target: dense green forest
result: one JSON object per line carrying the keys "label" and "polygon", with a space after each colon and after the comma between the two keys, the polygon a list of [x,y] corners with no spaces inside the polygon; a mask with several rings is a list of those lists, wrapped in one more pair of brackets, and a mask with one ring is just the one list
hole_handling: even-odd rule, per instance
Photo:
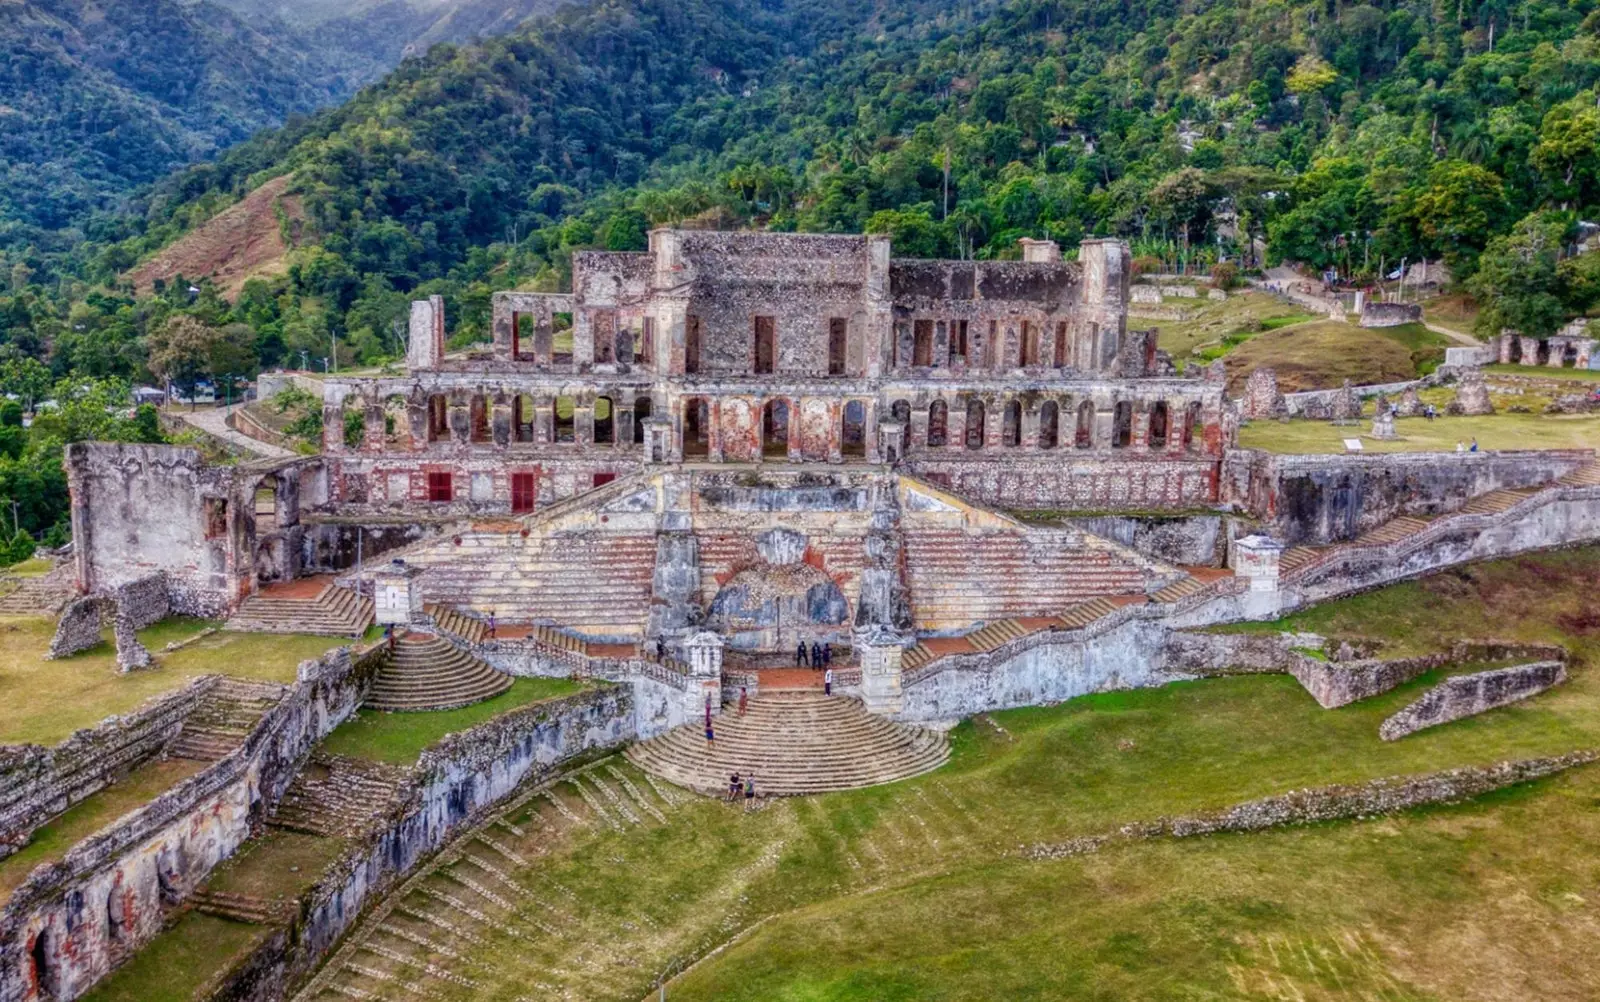
{"label": "dense green forest", "polygon": [[[1481,323],[1543,334],[1600,302],[1600,255],[1572,254],[1578,221],[1600,214],[1600,17],[1594,1],[1348,3],[1300,0],[1006,0],[957,4],[927,0],[610,0],[564,11],[476,47],[436,46],[342,106],[261,134],[216,158],[155,183],[125,211],[81,216],[82,240],[63,250],[32,243],[0,251],[0,362],[28,359],[51,379],[239,372],[337,348],[341,363],[376,363],[395,356],[407,299],[442,292],[460,340],[482,335],[491,291],[514,286],[561,288],[575,248],[642,249],[648,227],[664,223],[892,233],[900,254],[980,257],[1013,255],[1017,236],[1050,235],[1069,247],[1086,234],[1126,236],[1145,267],[1206,267],[1223,256],[1249,268],[1288,259],[1362,278],[1404,258],[1442,258],[1486,306]],[[224,208],[265,179],[288,174],[304,208],[303,231],[282,278],[251,280],[230,303],[206,282],[177,279],[140,298],[118,282],[125,269]]]}

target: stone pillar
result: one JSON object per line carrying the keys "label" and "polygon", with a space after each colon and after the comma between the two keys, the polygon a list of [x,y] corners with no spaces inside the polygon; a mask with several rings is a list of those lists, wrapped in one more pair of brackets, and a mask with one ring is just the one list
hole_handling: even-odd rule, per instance
{"label": "stone pillar", "polygon": [[1596,340],[1587,338],[1581,338],[1576,341],[1576,353],[1575,368],[1580,369],[1589,369]]}
{"label": "stone pillar", "polygon": [[1148,451],[1148,440],[1150,415],[1146,409],[1136,407],[1131,415],[1131,425],[1130,450],[1140,452]]}
{"label": "stone pillar", "polygon": [[842,414],[843,404],[839,399],[829,400],[828,407],[829,418],[828,449],[829,454],[828,459],[829,463],[839,464],[843,462],[842,445],[843,432],[842,423]]}
{"label": "stone pillar", "polygon": [[489,416],[492,440],[497,447],[507,448],[515,437],[514,417],[511,401],[503,396],[494,399]]}
{"label": "stone pillar", "polygon": [[1500,364],[1511,364],[1514,334],[1503,330],[1498,339],[1498,360]]}
{"label": "stone pillar", "polygon": [[1537,338],[1525,336],[1520,336],[1521,357],[1520,364],[1527,366],[1536,366],[1539,346],[1539,342]]}
{"label": "stone pillar", "polygon": [[594,406],[593,401],[583,403],[575,403],[574,412],[574,444],[584,447],[594,446]]}
{"label": "stone pillar", "polygon": [[666,418],[652,415],[644,421],[645,454],[643,459],[647,463],[662,463],[673,462],[674,452],[672,445],[671,422]]}
{"label": "stone pillar", "polygon": [[1563,368],[1567,344],[1567,339],[1548,339],[1549,355],[1546,363],[1548,367],[1557,368]]}
{"label": "stone pillar", "polygon": [[1281,544],[1269,537],[1253,534],[1233,540],[1230,562],[1236,574],[1249,580],[1250,592],[1275,592],[1279,590],[1279,561],[1283,548]]}
{"label": "stone pillar", "polygon": [[894,335],[890,281],[891,242],[886,235],[867,235],[866,313],[864,374],[870,378],[881,377],[893,363],[893,349],[891,341]]}
{"label": "stone pillar", "polygon": [[420,578],[423,568],[410,565],[398,558],[373,573],[375,618],[377,624],[405,626],[418,621],[423,613],[423,598]]}
{"label": "stone pillar", "polygon": [[709,702],[713,716],[719,714],[721,709],[722,666],[724,641],[717,633],[702,631],[688,637],[683,644],[689,671],[685,710],[686,714],[702,715]]}
{"label": "stone pillar", "polygon": [[712,397],[709,403],[708,412],[709,427],[707,431],[708,438],[707,459],[711,462],[724,462],[722,424],[722,402],[720,397]]}
{"label": "stone pillar", "polygon": [[380,400],[366,405],[363,417],[363,438],[362,449],[369,451],[383,451],[386,435],[386,415],[383,402]]}
{"label": "stone pillar", "polygon": [[789,463],[802,463],[805,458],[804,454],[801,415],[801,398],[793,397],[786,400],[789,415],[788,434],[786,445],[786,458]]}
{"label": "stone pillar", "polygon": [[412,370],[424,370],[437,368],[444,354],[444,297],[435,295],[426,300],[413,301],[410,308],[407,367]]}
{"label": "stone pillar", "polygon": [[885,419],[878,426],[877,449],[880,461],[891,465],[902,461],[905,457],[906,425],[900,422]]}
{"label": "stone pillar", "polygon": [[894,715],[903,711],[902,666],[904,643],[900,634],[882,625],[872,625],[858,632],[853,641],[858,657],[862,675],[862,700],[868,712],[883,715]]}

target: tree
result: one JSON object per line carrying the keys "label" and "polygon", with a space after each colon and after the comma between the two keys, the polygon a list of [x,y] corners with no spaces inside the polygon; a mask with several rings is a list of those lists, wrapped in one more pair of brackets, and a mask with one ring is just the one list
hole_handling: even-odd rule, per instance
{"label": "tree", "polygon": [[195,385],[212,373],[213,356],[222,349],[223,336],[220,330],[208,326],[195,317],[185,314],[174,314],[150,337],[148,343],[149,367],[155,376],[178,388],[182,394],[192,399]]}
{"label": "tree", "polygon": [[1467,282],[1468,289],[1482,306],[1476,329],[1485,336],[1494,336],[1507,327],[1529,336],[1544,337],[1559,329],[1567,314],[1559,295],[1560,283],[1558,264],[1564,228],[1561,223],[1531,215],[1518,222],[1510,234],[1492,239],[1478,259],[1478,270]]}
{"label": "tree", "polygon": [[1315,54],[1309,52],[1300,56],[1287,78],[1286,85],[1291,92],[1298,95],[1308,95],[1317,93],[1334,83],[1339,73],[1325,61]]}
{"label": "tree", "polygon": [[1564,200],[1581,199],[1586,189],[1592,190],[1597,167],[1600,163],[1600,113],[1589,102],[1577,107],[1569,103],[1556,106],[1547,113],[1540,128],[1539,137],[1529,156],[1530,162],[1548,178],[1559,198]]}
{"label": "tree", "polygon": [[35,358],[13,355],[0,364],[0,392],[14,395],[22,400],[27,411],[34,411],[36,403],[48,393],[52,384],[50,370]]}
{"label": "tree", "polygon": [[1457,268],[1464,272],[1470,271],[1471,251],[1482,248],[1505,214],[1506,200],[1500,178],[1480,165],[1460,160],[1444,160],[1430,168],[1426,187],[1412,202],[1412,214],[1422,235]]}

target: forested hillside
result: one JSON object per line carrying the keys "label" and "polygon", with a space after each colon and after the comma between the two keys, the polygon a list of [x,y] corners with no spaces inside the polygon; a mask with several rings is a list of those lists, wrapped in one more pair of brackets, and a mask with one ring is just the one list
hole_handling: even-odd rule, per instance
{"label": "forested hillside", "polygon": [[247,25],[219,6],[173,0],[14,0],[0,5],[0,246],[15,246],[27,239],[48,240],[47,231],[62,229],[119,194],[240,141],[299,112],[309,112],[347,97],[363,74],[346,70],[282,24]]}
{"label": "forested hillside", "polygon": [[[1482,323],[1543,333],[1600,301],[1600,255],[1570,256],[1578,220],[1600,213],[1600,60],[1593,0],[1497,4],[1102,0],[1014,0],[956,5],[930,0],[613,0],[569,9],[477,47],[438,46],[340,107],[259,137],[156,185],[129,214],[92,220],[89,240],[60,256],[38,247],[5,251],[12,295],[0,297],[0,350],[37,358],[49,371],[142,379],[155,337],[176,313],[196,316],[221,352],[218,372],[338,349],[344,364],[394,357],[408,298],[445,293],[459,337],[481,335],[490,292],[515,285],[560,288],[577,247],[640,248],[650,225],[668,223],[890,233],[904,255],[1012,255],[1019,235],[1051,235],[1069,247],[1087,233],[1126,236],[1149,266],[1206,265],[1223,255],[1250,267],[1286,258],[1361,276],[1402,258],[1443,257],[1486,305]],[[124,279],[133,265],[275,176],[287,179],[284,257],[270,277],[249,280],[231,303],[198,275],[171,276],[137,300]]]}

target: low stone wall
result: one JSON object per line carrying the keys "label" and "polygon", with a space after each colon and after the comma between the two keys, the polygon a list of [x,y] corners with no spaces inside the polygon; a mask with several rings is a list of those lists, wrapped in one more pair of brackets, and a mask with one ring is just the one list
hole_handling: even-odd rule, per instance
{"label": "low stone wall", "polygon": [[1359,326],[1366,328],[1384,328],[1422,322],[1423,310],[1419,304],[1397,303],[1387,303],[1367,301],[1363,305],[1360,313]]}
{"label": "low stone wall", "polygon": [[1567,680],[1565,665],[1562,661],[1550,660],[1449,678],[1383,722],[1379,732],[1383,740],[1392,741],[1423,729],[1471,716],[1531,697]]}
{"label": "low stone wall", "polygon": [[1516,785],[1541,779],[1596,761],[1600,754],[1588,749],[1555,756],[1501,762],[1484,766],[1471,766],[1412,776],[1385,777],[1360,784],[1336,785],[1295,791],[1249,801],[1221,810],[1125,825],[1113,832],[1084,836],[1062,843],[1033,845],[1021,853],[1032,859],[1056,859],[1093,852],[1111,843],[1165,837],[1190,837],[1224,833],[1251,832],[1283,827],[1392,814],[1429,805],[1459,802]]}
{"label": "low stone wall", "polygon": [[1292,633],[1215,633],[1180,631],[1168,632],[1161,654],[1162,669],[1175,674],[1206,676],[1259,673],[1283,673],[1290,670],[1291,660],[1297,656],[1295,648],[1323,649],[1326,642],[1320,635]]}
{"label": "low stone wall", "polygon": [[1451,662],[1451,655],[1443,653],[1400,659],[1365,659],[1341,662],[1327,662],[1295,652],[1290,656],[1289,671],[1323,708],[1332,709],[1384,693],[1431,670]]}
{"label": "low stone wall", "polygon": [[140,708],[124,716],[109,718],[93,728],[81,730],[54,747],[31,745],[0,746],[0,858],[21,848],[36,828],[161,752],[177,734],[197,702],[218,681],[215,676],[196,679],[180,690],[155,697]]}
{"label": "low stone wall", "polygon": [[309,975],[368,907],[395,889],[417,864],[482,817],[484,812],[525,782],[537,782],[574,763],[616,747],[633,738],[633,689],[625,686],[604,686],[552,701],[524,707],[447,738],[424,753],[412,771],[412,787],[390,819],[333,865],[301,900],[300,917],[285,934],[272,936],[209,997],[214,1000],[267,1002],[285,997],[288,987]]}
{"label": "low stone wall", "polygon": [[181,901],[223,860],[251,835],[294,777],[313,745],[352,713],[369,688],[382,659],[376,651],[355,658],[348,647],[301,666],[300,680],[257,722],[238,749],[76,845],[62,860],[38,866],[0,911],[0,1002],[33,1002],[38,999],[73,1000],[155,936],[162,927],[166,908]]}

